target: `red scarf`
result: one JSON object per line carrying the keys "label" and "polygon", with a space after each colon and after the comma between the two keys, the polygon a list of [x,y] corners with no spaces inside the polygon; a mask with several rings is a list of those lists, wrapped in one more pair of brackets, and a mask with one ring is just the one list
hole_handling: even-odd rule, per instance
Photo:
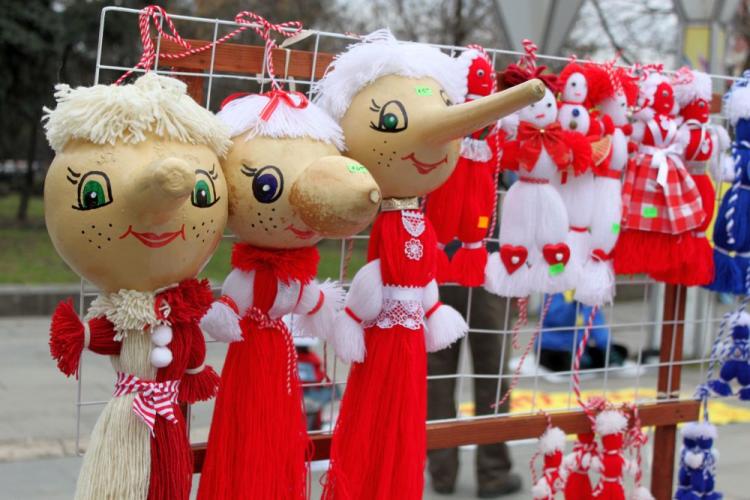
{"label": "red scarf", "polygon": [[529,122],[521,121],[519,127],[517,136],[520,143],[522,143],[519,152],[519,166],[530,172],[536,163],[541,153],[543,146],[560,171],[565,170],[572,161],[572,157],[569,145],[567,144],[565,132],[559,123],[555,122],[543,128],[538,128]]}
{"label": "red scarf", "polygon": [[266,249],[254,246],[248,243],[236,243],[233,247],[231,261],[233,267],[245,271],[268,270],[279,280],[286,284],[293,280],[297,280],[304,285],[316,278],[319,255],[317,248],[313,246],[295,249]]}

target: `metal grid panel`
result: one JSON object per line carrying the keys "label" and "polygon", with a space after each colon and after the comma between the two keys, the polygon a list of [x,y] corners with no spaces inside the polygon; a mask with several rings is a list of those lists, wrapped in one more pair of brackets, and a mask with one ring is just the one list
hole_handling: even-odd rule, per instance
{"label": "metal grid panel", "polygon": [[[711,345],[722,315],[731,305],[718,305],[715,294],[699,289],[689,289],[689,316],[682,321],[662,321],[664,285],[639,277],[618,277],[620,297],[630,289],[641,298],[630,301],[617,298],[616,303],[603,308],[610,334],[604,368],[586,371],[593,377],[582,382],[582,391],[596,391],[605,396],[622,387],[632,388],[636,404],[690,398],[693,386],[705,376]],[[550,384],[540,372],[538,345],[531,368],[520,373],[517,390],[530,391],[530,408],[503,413],[495,406],[494,415],[531,415],[546,409],[541,396],[547,390],[568,391],[567,404],[553,411],[574,411],[579,409],[573,393],[572,369],[557,374],[564,378],[564,383]],[[213,110],[224,96],[219,87],[263,91],[268,81],[262,74],[254,75],[214,72],[215,48],[211,50],[210,67],[206,73],[159,68],[158,73],[203,79],[205,90],[203,106]],[[76,445],[81,452],[81,437],[88,434],[107,396],[106,387],[111,388],[110,382],[87,379],[84,364],[97,361],[87,355],[82,362],[76,400],[77,424]],[[131,67],[108,63],[107,24],[116,22],[134,26],[133,38],[137,39],[138,10],[107,6],[102,12],[94,83],[109,83]],[[297,44],[314,53],[312,73],[308,79],[288,78],[283,65],[277,62],[278,80],[310,94],[317,68],[319,51],[337,52],[358,38],[354,36],[306,29],[306,36]],[[183,37],[216,40],[240,25],[233,21],[173,15],[172,19]],[[676,336],[671,335],[670,355],[665,362],[646,358],[647,351],[660,347],[660,330],[665,325],[674,331],[681,324],[693,335],[689,360],[677,356]],[[500,368],[497,374],[474,374],[470,366],[468,351],[464,343],[457,373],[429,379],[452,378],[457,381],[458,404],[467,394],[466,389],[474,379],[487,378],[508,383],[515,375]],[[363,252],[368,236],[358,235],[340,243],[338,259],[339,279],[347,287],[355,270],[348,264],[354,252]],[[506,302],[502,328],[497,330],[471,328],[469,334],[482,333],[502,336],[502,359],[516,355],[507,340],[512,333],[514,305],[510,299],[498,299]],[[669,388],[676,366],[689,370],[686,391],[681,394],[660,394],[655,391],[657,370],[666,368]],[[336,360],[326,346],[320,349],[330,381],[308,385],[344,388],[348,368]],[[635,359],[635,367],[626,368],[610,366],[609,357],[612,337],[629,344]],[[522,54],[514,51],[488,48],[496,68],[502,68]],[[218,371],[221,367],[225,346],[209,340],[208,356]],[[88,283],[81,282],[80,295],[81,315],[85,305],[97,293]],[[253,31],[247,31],[231,42],[262,45],[262,41]],[[532,316],[531,323],[519,331],[521,344],[525,345],[538,326]],[[568,58],[539,55],[539,60],[558,70]],[[203,416],[202,425],[207,426],[212,407],[210,403],[200,405]],[[464,49],[459,47],[434,45],[452,56]],[[466,314],[468,321],[474,291],[469,289]],[[618,378],[625,370],[636,371],[636,376],[626,379]],[[326,419],[333,418],[335,390]],[[157,65],[162,42],[159,38],[156,45]],[[471,419],[476,417],[463,415],[457,407],[458,419]],[[718,80],[732,80],[722,75],[711,75]],[[132,56],[133,64],[138,60],[138,53]],[[550,333],[567,327],[547,329]],[[498,383],[497,400],[501,397]],[[677,317],[676,304],[673,317]]]}

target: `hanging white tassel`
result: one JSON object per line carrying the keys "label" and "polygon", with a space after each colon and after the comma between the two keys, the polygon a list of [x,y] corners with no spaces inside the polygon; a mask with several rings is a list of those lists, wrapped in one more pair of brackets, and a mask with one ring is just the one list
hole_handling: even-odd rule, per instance
{"label": "hanging white tassel", "polygon": [[295,324],[301,336],[314,337],[326,340],[333,331],[337,314],[342,310],[345,298],[345,292],[338,282],[327,280],[322,283],[313,282],[305,286],[299,302],[295,310]]}
{"label": "hanging white tassel", "polygon": [[200,328],[213,339],[222,342],[233,342],[242,340],[242,331],[240,327],[240,317],[232,308],[225,304],[217,301],[213,303],[208,311],[203,317],[200,322]]}
{"label": "hanging white tassel", "polygon": [[449,346],[464,336],[469,331],[469,326],[459,312],[453,308],[443,304],[439,304],[438,286],[434,279],[425,287],[423,303],[425,311],[429,313],[437,305],[436,309],[430,313],[426,320],[425,339],[427,352],[435,352],[443,349]]}

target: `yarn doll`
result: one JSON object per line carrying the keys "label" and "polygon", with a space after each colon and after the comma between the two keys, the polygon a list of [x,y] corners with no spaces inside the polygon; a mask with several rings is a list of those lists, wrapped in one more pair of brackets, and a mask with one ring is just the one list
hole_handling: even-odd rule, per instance
{"label": "yarn doll", "polygon": [[542,476],[532,487],[532,496],[534,500],[554,500],[558,492],[562,491],[565,483],[565,478],[566,470],[562,467],[563,453],[565,446],[565,433],[560,429],[556,427],[549,427],[539,439],[539,451],[543,456],[544,463]]}
{"label": "yarn doll", "polygon": [[748,294],[745,284],[750,262],[750,228],[747,215],[750,210],[750,172],[748,168],[750,161],[750,86],[750,69],[732,86],[724,99],[724,112],[734,130],[734,141],[732,146],[733,168],[731,175],[724,179],[732,182],[731,187],[722,198],[713,231],[715,278],[708,288],[715,291],[739,294]]}
{"label": "yarn doll", "polygon": [[622,229],[615,252],[614,270],[620,274],[646,273],[655,278],[675,283],[679,283],[679,274],[671,270],[673,258],[687,250],[684,236],[699,228],[706,218],[699,190],[686,169],[682,159],[682,154],[688,139],[685,134],[679,134],[676,120],[670,115],[674,107],[674,91],[668,79],[657,70],[649,71],[639,87],[639,111],[634,115],[633,138],[639,145],[639,150],[626,172],[623,187],[623,216]]}
{"label": "yarn doll", "polygon": [[750,400],[750,345],[748,344],[750,336],[750,315],[746,312],[742,311],[733,314],[730,320],[731,333],[730,338],[724,340],[718,347],[717,355],[721,365],[719,377],[708,381],[708,386],[712,391],[721,396],[729,396],[733,394],[731,383],[735,378],[740,387],[738,394],[740,400]]}
{"label": "yarn doll", "polygon": [[721,144],[720,138],[726,138],[726,133],[721,134],[716,126],[709,125],[710,104],[712,95],[712,86],[710,77],[706,74],[683,67],[672,78],[676,102],[679,107],[679,115],[682,122],[679,130],[689,137],[684,153],[684,163],[699,191],[706,216],[701,225],[686,234],[672,237],[682,239],[684,251],[673,256],[673,265],[664,276],[656,275],[657,279],[668,281],[672,278],[678,283],[689,285],[708,285],[714,278],[713,252],[705,233],[713,217],[716,196],[713,184],[707,172],[709,162],[718,150],[726,148],[726,144]]}
{"label": "yarn doll", "polygon": [[46,177],[44,194],[46,226],[57,252],[73,270],[100,290],[81,322],[68,301],[60,304],[52,317],[50,350],[61,371],[67,375],[77,374],[83,349],[110,357],[117,375],[113,398],[106,404],[94,428],[77,483],[75,498],[97,500],[108,498],[149,499],[188,499],[194,465],[184,418],[178,404],[210,399],[215,394],[219,380],[212,368],[204,365],[205,341],[197,322],[213,301],[208,281],[194,279],[219,244],[227,218],[227,190],[219,159],[228,150],[229,138],[224,125],[187,95],[185,83],[148,72],[129,85],[99,85],[73,89],[64,84],[57,87],[55,110],[45,109],[47,139],[56,154]]}
{"label": "yarn doll", "polygon": [[680,431],[683,441],[680,453],[678,473],[678,482],[677,489],[674,496],[674,500],[690,500],[693,498],[692,491],[691,470],[687,465],[686,459],[690,456],[692,461],[701,452],[697,442],[700,422],[688,422],[682,427]]}
{"label": "yarn doll", "polygon": [[557,120],[557,105],[554,95],[556,88],[556,76],[542,73],[546,68],[535,64],[535,47],[527,45],[527,54],[519,64],[512,64],[502,73],[501,84],[509,88],[538,77],[545,83],[545,93],[541,100],[522,109],[519,113],[519,122],[516,139],[505,144],[501,161],[502,168],[519,172],[518,180],[508,190],[502,204],[499,239],[500,249],[489,257],[486,273],[485,289],[496,295],[523,298],[534,292],[555,293],[574,288],[576,279],[575,270],[569,269],[570,249],[566,242],[569,224],[566,208],[558,192],[550,183],[561,172],[572,166],[575,173],[587,169],[590,156],[582,155],[569,146],[570,133],[563,130]]}
{"label": "yarn doll", "polygon": [[232,251],[232,270],[223,283],[222,294],[201,321],[203,330],[218,341],[230,342],[213,417],[198,495],[198,499],[275,498],[307,498],[307,458],[309,443],[292,335],[281,317],[290,313],[296,314],[295,325],[304,335],[325,338],[343,301],[343,292],[335,285],[315,281],[319,256],[315,244],[324,237],[348,237],[362,230],[373,219],[381,198],[376,182],[362,165],[338,154],[344,143],[340,127],[302,94],[274,88],[265,94],[228,99],[217,116],[229,127],[233,143],[223,164],[229,188],[229,227],[238,239]]}
{"label": "yarn doll", "polygon": [[[461,150],[455,170],[444,184],[429,195],[425,214],[435,228],[438,244],[438,283],[455,281],[464,286],[481,286],[484,281],[484,270],[488,259],[484,241],[491,222],[496,201],[496,176],[501,132],[493,123],[462,138]],[[490,58],[480,46],[471,46],[457,58],[466,79],[466,103],[488,95],[496,91],[495,73]],[[462,243],[450,262],[443,250],[456,236]]]}
{"label": "yarn doll", "polygon": [[629,161],[629,155],[634,145],[629,139],[633,129],[628,117],[630,107],[634,105],[637,97],[638,88],[634,80],[624,69],[615,67],[613,62],[603,65],[587,65],[588,94],[591,105],[597,107],[598,118],[602,121],[601,130],[608,135],[610,145],[608,154],[605,160],[594,165],[594,177],[590,245],[590,254],[583,267],[582,273],[586,278],[579,281],[574,298],[587,305],[599,305],[612,302],[615,292],[615,278],[612,260],[612,252],[619,236],[622,216],[622,205],[621,198],[623,173]]}
{"label": "yarn doll", "polygon": [[[590,254],[591,247],[590,228],[594,214],[593,208],[594,188],[593,161],[590,144],[599,138],[598,123],[592,120],[588,110],[588,81],[586,68],[572,60],[561,72],[558,79],[558,84],[561,90],[558,119],[563,129],[569,130],[568,141],[571,147],[581,151],[589,158],[588,165],[571,173],[567,168],[553,178],[553,184],[559,192],[568,214],[569,226],[566,241],[570,250],[570,259],[567,265],[574,273],[579,273]],[[576,285],[580,286],[590,278],[582,273]]]}
{"label": "yarn doll", "polygon": [[456,60],[435,49],[421,44],[398,43],[387,29],[369,35],[337,57],[318,87],[318,102],[341,124],[349,156],[367,165],[380,187],[384,199],[370,235],[367,264],[357,272],[350,287],[345,308],[336,320],[332,342],[340,358],[353,362],[331,446],[331,461],[323,494],[324,499],[350,499],[396,498],[409,500],[422,498],[424,465],[426,456],[426,352],[443,349],[464,335],[468,328],[460,313],[440,302],[436,280],[437,240],[433,226],[420,209],[418,199],[438,188],[450,175],[457,161],[461,139],[540,97],[538,82],[460,104],[466,93],[466,81]]}
{"label": "yarn doll", "polygon": [[592,486],[589,474],[593,459],[597,456],[598,451],[597,449],[596,436],[594,432],[585,432],[577,434],[577,442],[574,444],[572,452],[564,457],[564,467],[566,471],[566,476],[563,491],[566,500],[590,500],[592,497]]}
{"label": "yarn doll", "polygon": [[625,494],[622,477],[626,466],[628,465],[623,453],[624,434],[628,423],[627,419],[619,410],[604,410],[595,417],[595,429],[601,440],[601,450],[598,456],[592,462],[592,469],[600,474],[600,478],[591,498],[605,500],[625,500]]}
{"label": "yarn doll", "polygon": [[696,447],[685,453],[685,463],[690,479],[690,488],[683,498],[694,500],[721,500],[723,495],[715,490],[716,463],[718,458],[718,452],[712,448],[717,435],[716,427],[708,422],[701,422],[695,424],[695,437]]}

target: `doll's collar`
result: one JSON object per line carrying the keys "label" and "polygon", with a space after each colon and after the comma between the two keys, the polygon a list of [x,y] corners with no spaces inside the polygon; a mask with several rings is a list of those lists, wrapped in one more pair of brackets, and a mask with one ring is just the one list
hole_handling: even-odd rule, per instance
{"label": "doll's collar", "polygon": [[420,208],[419,199],[418,197],[411,197],[407,198],[384,198],[381,203],[381,211],[385,212],[386,211],[415,210]]}
{"label": "doll's collar", "polygon": [[257,247],[247,243],[234,243],[231,260],[233,267],[247,272],[259,270],[270,270],[278,280],[288,284],[290,280],[300,281],[302,284],[306,284],[316,277],[319,254],[315,246],[292,249],[270,249]]}

